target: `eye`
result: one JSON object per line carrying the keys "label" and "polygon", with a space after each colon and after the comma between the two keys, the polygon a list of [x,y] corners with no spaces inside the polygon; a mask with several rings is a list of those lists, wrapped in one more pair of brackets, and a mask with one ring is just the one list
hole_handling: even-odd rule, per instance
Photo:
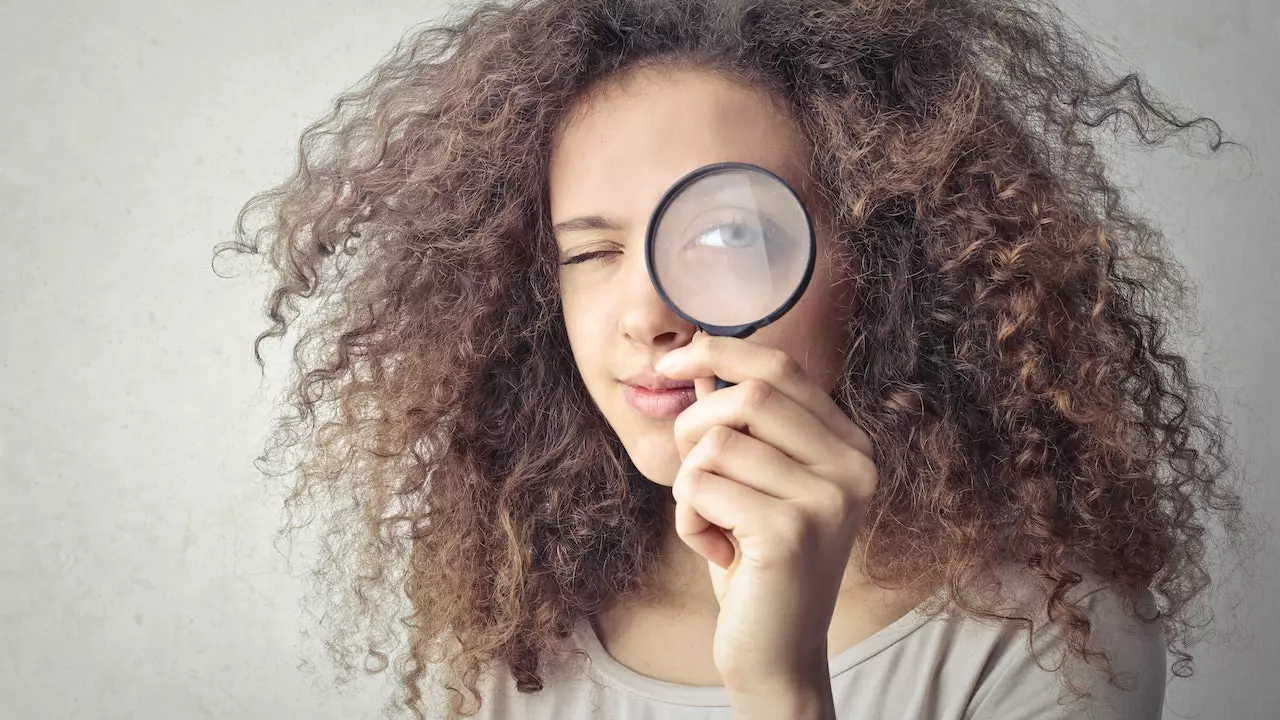
{"label": "eye", "polygon": [[561,262],[562,265],[570,265],[583,263],[592,260],[615,254],[619,251],[613,250],[598,250],[584,253],[571,257]]}
{"label": "eye", "polygon": [[698,234],[692,241],[694,245],[733,248],[751,247],[766,239],[761,229],[747,224],[734,222],[717,225]]}
{"label": "eye", "polygon": [[694,235],[689,242],[688,247],[703,247],[731,249],[756,247],[762,243],[770,243],[774,241],[778,229],[771,221],[762,216],[756,216],[759,222],[748,222],[743,215],[735,213],[730,218],[712,225]]}

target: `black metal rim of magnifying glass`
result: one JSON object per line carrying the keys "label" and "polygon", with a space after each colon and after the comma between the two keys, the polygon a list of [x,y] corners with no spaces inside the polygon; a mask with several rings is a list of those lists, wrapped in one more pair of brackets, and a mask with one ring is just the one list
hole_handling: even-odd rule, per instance
{"label": "black metal rim of magnifying glass", "polygon": [[[773,322],[792,308],[807,289],[814,271],[816,256],[816,235],[811,213],[794,188],[782,178],[768,169],[746,162],[722,162],[699,167],[676,181],[665,193],[651,216],[646,232],[645,247],[646,266],[651,281],[664,303],[683,319],[711,335],[745,338],[760,328]],[[786,301],[763,318],[746,324],[734,326],[721,326],[705,324],[687,315],[671,300],[656,274],[654,259],[654,240],[659,220],[664,216],[667,208],[684,188],[696,180],[711,174],[736,169],[761,173],[779,182],[792,196],[803,213],[808,231],[810,250],[805,270],[796,289]]]}

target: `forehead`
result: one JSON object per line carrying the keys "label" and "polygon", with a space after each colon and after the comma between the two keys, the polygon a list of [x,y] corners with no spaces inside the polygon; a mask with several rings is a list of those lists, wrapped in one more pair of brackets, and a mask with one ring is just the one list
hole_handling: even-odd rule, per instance
{"label": "forehead", "polygon": [[645,69],[600,86],[581,99],[556,135],[549,172],[551,215],[557,221],[583,214],[603,214],[629,223],[650,212],[667,188],[687,172],[711,163],[731,161],[749,162],[774,171],[799,190],[806,180],[807,144],[800,130],[766,91],[702,71]]}

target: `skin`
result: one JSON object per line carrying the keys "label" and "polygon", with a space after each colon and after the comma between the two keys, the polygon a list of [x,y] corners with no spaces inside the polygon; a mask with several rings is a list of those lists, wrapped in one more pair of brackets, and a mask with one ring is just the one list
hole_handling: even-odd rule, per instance
{"label": "skin", "polygon": [[[585,217],[603,218],[607,226],[556,233],[561,261],[599,252],[588,261],[561,266],[561,290],[567,334],[584,384],[643,475],[654,482],[673,487],[676,535],[666,545],[662,600],[643,606],[622,607],[601,619],[597,630],[611,655],[645,675],[688,684],[752,686],[764,678],[825,679],[825,660],[899,618],[918,601],[869,584],[849,560],[853,539],[875,481],[868,440],[830,400],[847,340],[847,287],[833,262],[833,241],[805,170],[808,148],[803,134],[765,91],[695,69],[636,70],[592,90],[558,131],[549,170],[551,220],[556,225]],[[795,186],[817,220],[818,257],[808,291],[786,315],[746,340],[706,337],[664,305],[648,278],[643,255],[645,228],[659,197],[680,177],[704,164],[743,160],[770,169]],[[683,361],[662,374],[696,381],[699,400],[676,419],[651,419],[626,404],[621,380],[654,368],[662,357],[682,347]],[[777,537],[781,512],[817,540],[804,548]],[[779,607],[813,607],[813,628],[779,625]],[[823,689],[815,686],[792,694],[796,706],[821,706]],[[711,394],[715,374],[740,385]]]}

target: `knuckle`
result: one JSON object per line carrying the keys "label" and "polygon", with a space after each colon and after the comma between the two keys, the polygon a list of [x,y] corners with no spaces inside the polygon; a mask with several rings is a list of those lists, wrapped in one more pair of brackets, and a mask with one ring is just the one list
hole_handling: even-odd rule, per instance
{"label": "knuckle", "polygon": [[752,379],[740,384],[743,388],[743,403],[748,410],[759,410],[765,406],[775,391],[774,387],[766,381]]}
{"label": "knuckle", "polygon": [[832,484],[824,488],[818,493],[819,501],[818,512],[823,523],[832,527],[840,527],[846,525],[853,517],[857,503],[851,492]]}
{"label": "knuckle", "polygon": [[819,512],[828,517],[842,517],[851,503],[848,493],[834,483],[822,483],[813,490],[814,496]]}
{"label": "knuckle", "polygon": [[693,469],[685,469],[678,473],[673,482],[672,489],[673,498],[678,502],[687,502],[692,499],[698,480],[698,471]]}
{"label": "knuckle", "polygon": [[857,484],[859,494],[869,498],[879,485],[878,470],[871,458],[856,449],[851,448],[849,463]]}
{"label": "knuckle", "polygon": [[705,436],[705,441],[708,445],[707,452],[710,457],[728,451],[730,447],[735,441],[735,437],[736,433],[729,427],[722,425],[712,426]]}
{"label": "knuckle", "polygon": [[767,369],[768,377],[776,383],[788,382],[798,378],[802,372],[798,363],[786,352],[779,350],[775,350],[770,359]]}

